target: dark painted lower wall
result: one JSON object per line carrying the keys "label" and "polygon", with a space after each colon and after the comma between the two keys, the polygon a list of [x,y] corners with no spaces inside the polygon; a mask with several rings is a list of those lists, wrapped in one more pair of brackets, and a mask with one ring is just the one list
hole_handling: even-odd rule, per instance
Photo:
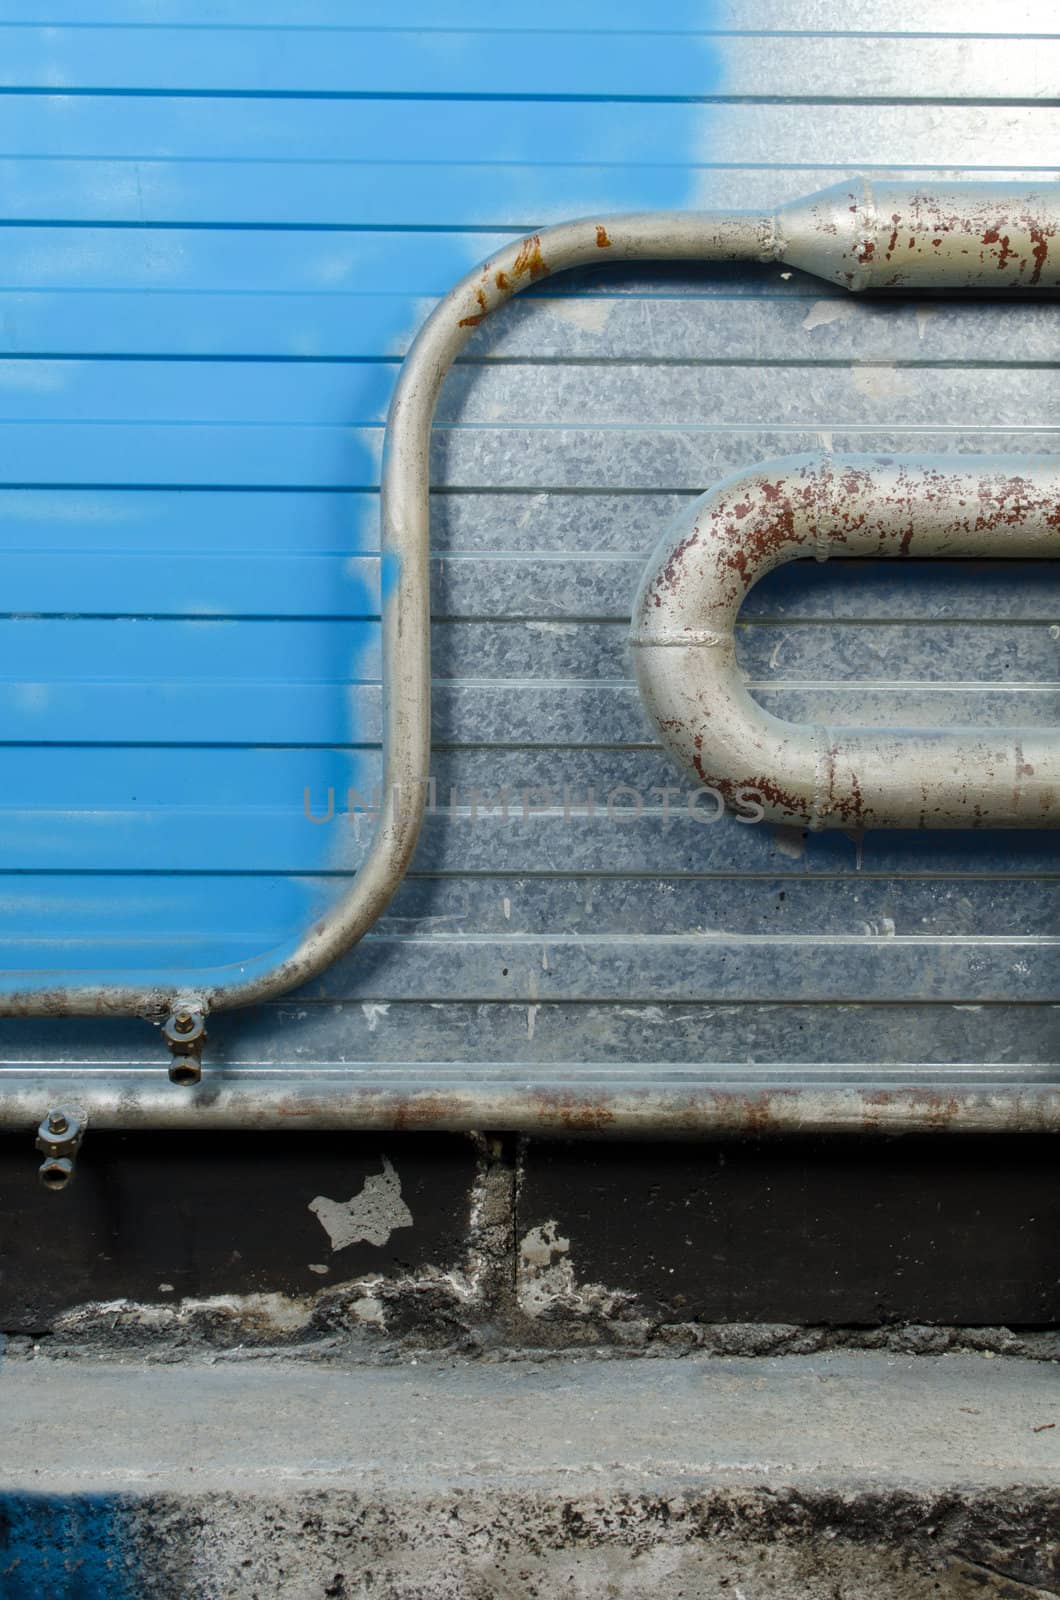
{"label": "dark painted lower wall", "polygon": [[320,1338],[341,1332],[499,1345],[553,1344],[568,1336],[633,1343],[647,1331],[678,1324],[754,1323],[869,1327],[904,1323],[1043,1328],[1060,1323],[1056,1241],[1060,1233],[1055,1141],[1034,1137],[821,1138],[692,1144],[572,1142],[405,1135],[91,1135],[83,1147],[74,1184],[57,1194],[39,1187],[31,1138],[0,1139],[0,1332],[11,1334],[190,1331],[226,1338]]}

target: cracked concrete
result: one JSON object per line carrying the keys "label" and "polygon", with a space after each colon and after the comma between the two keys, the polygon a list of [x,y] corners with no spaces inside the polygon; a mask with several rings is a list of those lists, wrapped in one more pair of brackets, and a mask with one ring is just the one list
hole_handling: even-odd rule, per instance
{"label": "cracked concrete", "polygon": [[[526,1142],[477,1136],[456,1177],[444,1146],[336,1146],[326,1172],[314,1160],[256,1192],[269,1220],[245,1232],[242,1211],[210,1209],[207,1233],[219,1264],[192,1294],[180,1252],[196,1237],[194,1213],[143,1275],[158,1298],[116,1297],[70,1304],[52,1314],[47,1332],[8,1339],[0,1368],[0,1595],[3,1600],[162,1600],[310,1600],[330,1596],[401,1600],[525,1600],[554,1595],[746,1600],[1037,1600],[1056,1593],[1058,1482],[1053,1470],[1059,1334],[1049,1329],[877,1320],[871,1326],[704,1316],[743,1201],[718,1214],[738,1155],[727,1150],[723,1168],[656,1153],[654,1169],[585,1145],[530,1173]],[[780,1206],[755,1259],[765,1273],[785,1212]],[[266,1269],[250,1272],[238,1255],[249,1243]],[[108,1271],[102,1252],[75,1283]],[[277,1275],[275,1260],[302,1262],[301,1274]],[[297,1218],[283,1247],[270,1230]],[[257,1167],[237,1168],[240,1195]],[[34,1246],[45,1264],[55,1243]]]}
{"label": "cracked concrete", "polygon": [[[1055,1375],[1044,1366],[1007,1359],[837,1354],[760,1360],[559,1358],[520,1366],[417,1358],[389,1368],[308,1368],[297,1362],[149,1365],[139,1362],[9,1360],[0,1378],[5,1425],[0,1457],[0,1592],[17,1600],[45,1593],[239,1600],[368,1596],[406,1600],[573,1595],[727,1597],[757,1600],[797,1594],[800,1600],[1028,1600],[1058,1592],[1060,1440],[1045,1424],[1060,1411]],[[63,1418],[62,1447],[40,1420],[47,1413]]]}

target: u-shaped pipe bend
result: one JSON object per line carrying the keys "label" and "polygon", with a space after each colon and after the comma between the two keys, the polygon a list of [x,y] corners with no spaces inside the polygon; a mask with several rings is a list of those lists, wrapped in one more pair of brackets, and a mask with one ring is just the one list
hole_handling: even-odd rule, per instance
{"label": "u-shaped pipe bend", "polygon": [[778,459],[730,477],[702,496],[670,526],[649,563],[634,605],[631,642],[641,694],[664,745],[696,781],[718,791],[736,808],[757,804],[770,821],[812,827],[1007,827],[1060,825],[1060,732],[1046,728],[878,730],[791,723],[768,713],[748,692],[736,659],[733,627],[743,599],[757,581],[784,562],[807,557],[1043,558],[1060,556],[1060,470],[1037,458],[889,458],[862,456],[807,456]]}

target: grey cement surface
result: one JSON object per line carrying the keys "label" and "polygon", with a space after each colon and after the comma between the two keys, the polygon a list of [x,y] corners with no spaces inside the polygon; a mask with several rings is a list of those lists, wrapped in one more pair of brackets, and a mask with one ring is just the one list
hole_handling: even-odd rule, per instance
{"label": "grey cement surface", "polygon": [[553,1596],[699,1600],[1037,1600],[1060,1593],[1060,1389],[1053,1366],[985,1356],[900,1357],[864,1353],[773,1359],[597,1360],[589,1356],[504,1364],[409,1361],[400,1366],[338,1369],[285,1360],[221,1358],[165,1366],[114,1360],[8,1359],[0,1373],[0,1597],[12,1600],[428,1600],[544,1600]]}
{"label": "grey cement surface", "polygon": [[[847,1488],[1060,1487],[1060,1378],[1051,1364],[978,1356],[908,1357],[854,1352],[748,1361],[705,1358],[595,1361],[589,1357],[504,1365],[412,1360],[399,1366],[336,1368],[286,1361],[221,1361],[160,1366],[131,1361],[9,1360],[0,1372],[0,1487],[62,1493],[124,1488],[187,1489],[191,1475],[199,1492],[330,1486],[381,1490],[399,1483],[405,1492],[514,1487],[554,1491],[563,1480],[602,1489],[668,1484],[838,1485]],[[44,1416],[61,1419],[61,1431],[41,1425]]]}

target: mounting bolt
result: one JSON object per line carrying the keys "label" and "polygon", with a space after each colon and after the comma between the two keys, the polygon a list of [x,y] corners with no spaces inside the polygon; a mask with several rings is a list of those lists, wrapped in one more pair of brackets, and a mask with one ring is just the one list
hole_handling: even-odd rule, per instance
{"label": "mounting bolt", "polygon": [[36,1147],[44,1156],[38,1174],[40,1182],[44,1187],[55,1190],[65,1187],[73,1177],[75,1159],[84,1135],[84,1125],[72,1111],[64,1108],[52,1108],[45,1117],[38,1128]]}
{"label": "mounting bolt", "polygon": [[201,1053],[207,1038],[204,1015],[201,1011],[187,1006],[182,1006],[170,1014],[163,1025],[162,1032],[173,1058],[169,1070],[170,1081],[182,1086],[193,1086],[201,1080]]}

